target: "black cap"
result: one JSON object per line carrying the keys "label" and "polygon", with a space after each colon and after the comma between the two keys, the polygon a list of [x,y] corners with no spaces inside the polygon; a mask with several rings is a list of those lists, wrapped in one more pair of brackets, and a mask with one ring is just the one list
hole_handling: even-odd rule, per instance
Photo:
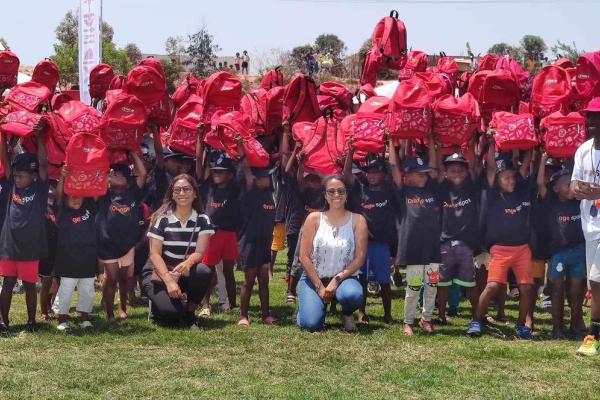
{"label": "black cap", "polygon": [[457,163],[465,165],[465,166],[468,165],[468,162],[463,155],[458,153],[454,153],[454,154],[447,156],[444,160],[444,165],[451,163]]}
{"label": "black cap", "polygon": [[184,156],[180,153],[174,151],[168,147],[163,147],[163,151],[162,152],[164,161],[165,160],[171,158],[180,158]]}
{"label": "black cap", "polygon": [[511,159],[506,158],[502,157],[496,159],[496,175],[498,175],[503,172],[506,171],[514,171],[516,170],[514,164]]}
{"label": "black cap", "polygon": [[545,165],[547,167],[562,168],[562,164],[561,161],[555,158],[551,157],[550,157],[546,160]]}
{"label": "black cap", "polygon": [[220,151],[216,151],[209,154],[209,166],[210,170],[214,170],[216,171],[220,170],[229,171],[234,171],[235,169],[233,160],[227,157],[225,153]]}
{"label": "black cap", "polygon": [[429,172],[433,169],[428,165],[419,157],[408,157],[403,163],[403,170],[405,173],[418,172]]}
{"label": "black cap", "polygon": [[12,163],[11,166],[15,171],[20,172],[27,172],[32,173],[38,171],[38,161],[36,156],[30,153],[21,153],[17,154]]}
{"label": "black cap", "polygon": [[132,169],[131,169],[129,165],[123,164],[112,164],[110,167],[113,171],[118,173],[122,175],[126,178],[128,179],[133,177]]}
{"label": "black cap", "polygon": [[277,167],[273,168],[251,168],[253,175],[257,178],[267,177],[271,176],[274,172],[276,168]]}
{"label": "black cap", "polygon": [[381,157],[375,156],[368,156],[366,160],[363,170],[366,172],[372,169],[384,170],[385,168],[385,161]]}
{"label": "black cap", "polygon": [[564,176],[571,176],[571,171],[567,168],[563,168],[556,172],[551,175],[548,182],[548,188],[552,188],[555,183],[561,178]]}

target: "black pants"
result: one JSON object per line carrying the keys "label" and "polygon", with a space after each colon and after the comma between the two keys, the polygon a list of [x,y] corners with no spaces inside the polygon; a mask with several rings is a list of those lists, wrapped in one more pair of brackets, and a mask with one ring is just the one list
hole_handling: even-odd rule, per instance
{"label": "black pants", "polygon": [[[181,320],[186,316],[187,308],[186,303],[180,299],[174,299],[170,298],[164,284],[151,282],[153,267],[149,262],[144,268],[142,272],[142,284],[145,292],[152,302],[152,311],[154,319],[163,322],[170,323],[174,323]],[[188,302],[199,304],[209,288],[211,280],[211,269],[202,264],[198,264],[190,270],[190,275],[187,277],[180,277],[179,284],[182,293],[186,293]]]}

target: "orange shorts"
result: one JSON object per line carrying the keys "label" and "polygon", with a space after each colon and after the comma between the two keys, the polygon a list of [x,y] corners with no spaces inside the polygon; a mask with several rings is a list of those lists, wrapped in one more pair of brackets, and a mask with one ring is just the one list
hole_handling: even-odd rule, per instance
{"label": "orange shorts", "polygon": [[503,284],[507,283],[508,272],[511,268],[516,278],[517,284],[522,285],[528,285],[533,284],[532,269],[531,258],[532,258],[530,249],[528,245],[516,246],[504,246],[496,245],[491,247],[490,252],[491,258],[488,271],[488,283],[493,282]]}
{"label": "orange shorts", "polygon": [[545,277],[546,269],[546,265],[547,261],[545,260],[533,259],[532,262],[532,275],[534,279],[539,279],[543,280]]}
{"label": "orange shorts", "polygon": [[38,283],[39,261],[18,261],[6,259],[0,259],[0,276],[5,277],[14,277],[28,283]]}

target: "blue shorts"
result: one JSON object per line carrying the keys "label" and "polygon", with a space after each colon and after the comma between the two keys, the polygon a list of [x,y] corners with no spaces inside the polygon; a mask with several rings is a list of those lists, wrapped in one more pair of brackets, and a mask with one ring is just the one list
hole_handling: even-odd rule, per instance
{"label": "blue shorts", "polygon": [[390,284],[390,249],[388,244],[380,242],[369,241],[368,246],[368,250],[365,264],[363,266],[359,272],[359,274],[368,278],[368,281],[374,281],[380,284]]}
{"label": "blue shorts", "polygon": [[585,279],[587,274],[586,265],[585,244],[581,244],[572,248],[566,249],[554,254],[551,258],[548,274],[549,278],[563,278],[567,276],[571,278],[581,278]]}

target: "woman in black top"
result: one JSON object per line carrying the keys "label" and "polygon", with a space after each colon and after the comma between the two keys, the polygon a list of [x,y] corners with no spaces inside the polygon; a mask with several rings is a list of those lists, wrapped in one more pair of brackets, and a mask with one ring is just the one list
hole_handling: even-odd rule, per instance
{"label": "woman in black top", "polygon": [[191,329],[197,329],[194,311],[208,290],[211,280],[211,269],[200,263],[207,248],[210,236],[215,233],[208,217],[203,214],[198,188],[193,178],[185,174],[181,174],[173,179],[166,193],[163,206],[153,215],[148,235],[150,244],[150,262],[144,268],[142,272],[143,289],[152,302],[151,313],[154,320],[171,324],[184,320]]}

